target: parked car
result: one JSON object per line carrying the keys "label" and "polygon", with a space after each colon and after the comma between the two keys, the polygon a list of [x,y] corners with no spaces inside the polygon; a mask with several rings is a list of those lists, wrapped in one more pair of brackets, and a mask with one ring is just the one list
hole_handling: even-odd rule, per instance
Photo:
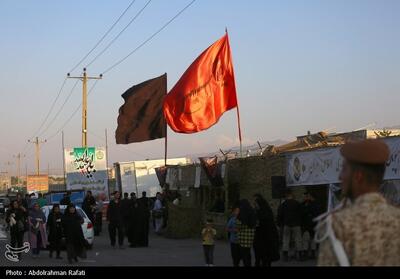
{"label": "parked car", "polygon": [[8,207],[10,203],[10,202],[9,198],[5,197],[0,197],[0,214],[5,214]]}
{"label": "parked car", "polygon": [[[82,229],[84,237],[87,242],[88,248],[92,248],[94,240],[94,230],[93,225],[89,218],[88,218],[86,214],[80,207],[76,206],[76,210],[81,217],[83,218],[84,222],[82,225]],[[51,210],[52,210],[53,205],[48,205],[41,208],[47,219]],[[60,210],[63,214],[67,207],[66,205],[60,205]]]}

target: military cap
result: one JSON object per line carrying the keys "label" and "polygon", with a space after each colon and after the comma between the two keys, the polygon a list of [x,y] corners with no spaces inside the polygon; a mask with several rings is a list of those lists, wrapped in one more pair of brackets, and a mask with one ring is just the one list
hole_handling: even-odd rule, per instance
{"label": "military cap", "polygon": [[349,161],[356,163],[376,165],[382,164],[386,163],[390,155],[390,151],[386,143],[381,140],[373,139],[368,139],[366,140],[358,141],[346,143],[346,144],[342,146],[341,151],[342,156]]}

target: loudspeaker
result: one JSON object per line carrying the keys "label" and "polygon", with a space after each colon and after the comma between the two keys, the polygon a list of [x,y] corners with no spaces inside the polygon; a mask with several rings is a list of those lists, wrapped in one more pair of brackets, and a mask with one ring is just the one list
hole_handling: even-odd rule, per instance
{"label": "loudspeaker", "polygon": [[287,188],[286,185],[286,181],[285,176],[272,176],[271,178],[272,194],[272,198],[275,199],[281,199],[285,198]]}

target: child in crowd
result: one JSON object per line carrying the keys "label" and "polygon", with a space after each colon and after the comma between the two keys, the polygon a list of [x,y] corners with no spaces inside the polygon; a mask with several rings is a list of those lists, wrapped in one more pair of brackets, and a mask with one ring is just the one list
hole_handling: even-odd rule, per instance
{"label": "child in crowd", "polygon": [[208,219],[206,222],[205,227],[202,231],[203,248],[205,257],[206,265],[206,266],[210,266],[209,267],[214,265],[213,258],[214,248],[215,244],[214,239],[216,235],[216,231],[212,226],[212,220]]}

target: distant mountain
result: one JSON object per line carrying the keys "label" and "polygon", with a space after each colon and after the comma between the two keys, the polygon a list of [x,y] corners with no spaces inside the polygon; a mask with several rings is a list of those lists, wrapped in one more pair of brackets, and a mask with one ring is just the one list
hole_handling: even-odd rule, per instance
{"label": "distant mountain", "polygon": [[397,126],[388,127],[383,128],[385,129],[400,129],[400,125],[395,125]]}

